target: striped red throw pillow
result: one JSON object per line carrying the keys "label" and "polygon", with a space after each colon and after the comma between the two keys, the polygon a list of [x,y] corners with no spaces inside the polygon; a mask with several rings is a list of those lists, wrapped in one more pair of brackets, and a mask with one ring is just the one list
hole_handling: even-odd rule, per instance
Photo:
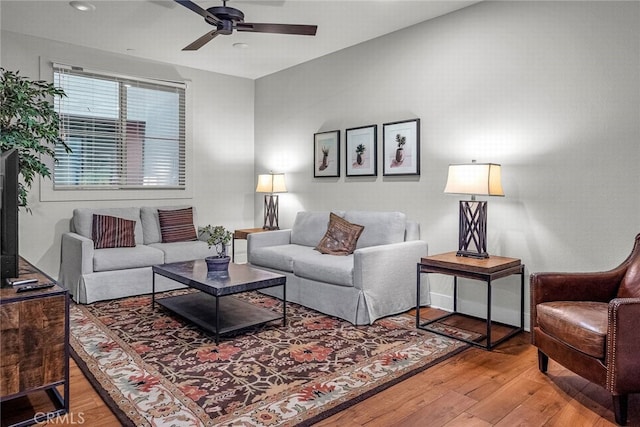
{"label": "striped red throw pillow", "polygon": [[158,210],[158,213],[163,244],[164,243],[187,241],[193,241],[198,240],[193,222],[193,212],[191,207],[188,208],[172,210]]}
{"label": "striped red throw pillow", "polygon": [[92,226],[92,237],[95,249],[125,247],[135,247],[135,227],[136,221],[111,216],[94,214]]}

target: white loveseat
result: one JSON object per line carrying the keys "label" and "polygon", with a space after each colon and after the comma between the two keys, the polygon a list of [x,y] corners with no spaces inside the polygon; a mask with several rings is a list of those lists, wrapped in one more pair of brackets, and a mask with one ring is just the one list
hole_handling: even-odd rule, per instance
{"label": "white loveseat", "polygon": [[[79,208],[74,210],[69,232],[63,234],[61,246],[61,262],[58,282],[70,291],[74,301],[87,304],[97,301],[151,293],[152,289],[152,265],[199,259],[215,254],[215,248],[210,249],[205,241],[194,241],[163,243],[157,209],[168,210],[185,208],[181,207],[139,207],[94,209],[90,208]],[[127,247],[95,249],[92,237],[92,228],[93,214],[112,216],[136,221],[135,228],[135,247]],[[156,276],[156,291],[162,291],[184,287],[183,285],[160,276]],[[193,208],[194,226],[197,231],[197,221],[195,208]]]}
{"label": "white loveseat", "polygon": [[[416,290],[417,264],[422,257],[427,255],[427,242],[420,240],[420,231],[418,222],[407,221],[405,214],[399,212],[333,211],[339,216],[352,223],[365,226],[354,253],[346,256],[327,255],[314,250],[326,232],[329,221],[330,212],[299,212],[291,229],[249,234],[247,241],[247,262],[256,267],[283,274],[287,277],[286,299],[324,313],[344,319],[356,325],[371,324],[377,319],[406,311],[416,306]],[[281,298],[283,290],[279,287],[262,291],[268,294]],[[420,293],[424,298],[422,304],[429,302],[426,290]]]}

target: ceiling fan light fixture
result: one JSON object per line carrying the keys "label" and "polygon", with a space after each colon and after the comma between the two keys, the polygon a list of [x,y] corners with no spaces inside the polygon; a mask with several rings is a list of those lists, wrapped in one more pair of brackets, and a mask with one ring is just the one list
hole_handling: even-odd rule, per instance
{"label": "ceiling fan light fixture", "polygon": [[93,4],[86,1],[75,1],[69,1],[69,5],[75,9],[84,12],[90,12],[95,10],[97,7]]}

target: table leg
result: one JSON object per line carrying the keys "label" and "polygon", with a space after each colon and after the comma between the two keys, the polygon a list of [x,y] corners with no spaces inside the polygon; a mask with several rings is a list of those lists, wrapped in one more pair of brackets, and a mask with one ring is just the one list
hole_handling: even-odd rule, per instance
{"label": "table leg", "polygon": [[64,374],[65,378],[64,391],[64,409],[66,413],[70,413],[70,347],[69,343],[70,331],[70,303],[69,298],[71,297],[67,294],[65,305],[65,343],[68,343],[65,346],[65,370]]}
{"label": "table leg", "polygon": [[215,334],[215,342],[217,346],[219,343],[219,335],[220,337],[219,330],[219,312],[220,314],[219,307],[219,297],[217,296],[215,297],[216,303],[215,326],[216,331]]}
{"label": "table leg", "polygon": [[520,295],[521,293],[520,310],[520,328],[524,330],[524,285],[525,279],[524,264],[522,267],[521,278]]}
{"label": "table leg", "polygon": [[417,296],[416,305],[416,328],[418,328],[420,324],[420,306],[421,294],[420,290],[421,284],[421,276],[420,278],[421,268],[420,263],[418,263],[417,266],[417,283],[416,298]]}
{"label": "table leg", "polygon": [[487,282],[487,334],[487,349],[490,350],[492,346],[491,341],[491,285],[491,279],[488,279]]}
{"label": "table leg", "polygon": [[453,302],[453,312],[456,313],[457,313],[457,288],[458,280],[457,276],[454,276],[454,283]]}
{"label": "table leg", "polygon": [[156,275],[155,272],[152,272],[152,310],[156,309],[155,308],[155,279]]}
{"label": "table leg", "polygon": [[283,327],[286,327],[286,301],[287,303],[286,296],[286,281],[284,285],[283,283]]}

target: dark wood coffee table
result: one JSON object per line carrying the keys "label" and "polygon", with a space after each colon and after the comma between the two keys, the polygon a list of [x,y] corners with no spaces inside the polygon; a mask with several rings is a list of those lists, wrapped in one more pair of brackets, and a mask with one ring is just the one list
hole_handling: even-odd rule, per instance
{"label": "dark wood coffee table", "polygon": [[[187,319],[215,335],[215,343],[219,343],[220,335],[277,320],[282,318],[282,324],[286,327],[286,276],[254,268],[246,264],[229,264],[228,272],[208,272],[204,259],[153,266],[152,307],[155,308],[155,281],[156,273],[200,291],[195,293],[157,299],[158,304]],[[283,304],[282,315],[271,310],[266,309],[236,298],[231,295],[244,292],[272,287],[283,286]]]}

